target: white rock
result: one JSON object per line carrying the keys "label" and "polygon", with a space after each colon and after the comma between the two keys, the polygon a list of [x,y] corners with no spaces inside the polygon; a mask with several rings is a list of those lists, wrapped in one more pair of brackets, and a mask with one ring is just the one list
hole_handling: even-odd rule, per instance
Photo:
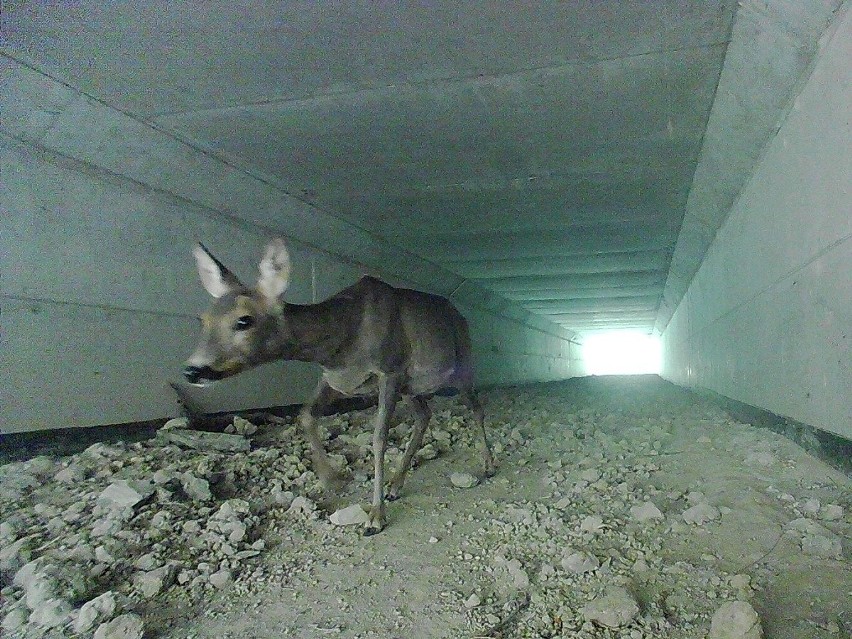
{"label": "white rock", "polygon": [[362,432],[355,437],[354,441],[355,445],[361,448],[370,448],[372,445],[372,433],[368,432]]}
{"label": "white rock", "polygon": [[842,543],[835,536],[817,535],[805,535],[801,541],[801,546],[804,553],[813,556],[836,559],[840,559],[842,554]]}
{"label": "white rock", "polygon": [[293,500],[287,512],[291,514],[313,516],[316,511],[316,504],[306,497],[302,496],[296,496]]}
{"label": "white rock", "polygon": [[37,487],[40,483],[38,479],[31,474],[22,471],[11,473],[4,473],[0,478],[0,500],[7,503],[14,502],[18,500],[32,488]]}
{"label": "white rock", "polygon": [[497,574],[498,578],[502,574],[503,578],[498,585],[504,593],[516,591],[525,591],[529,588],[530,582],[529,577],[522,564],[518,559],[507,560],[504,556],[498,556],[495,561],[498,569]]}
{"label": "white rock", "polygon": [[556,508],[560,510],[564,510],[570,506],[572,502],[571,497],[566,496],[559,499],[555,505]]}
{"label": "white rock", "polygon": [[799,537],[802,549],[805,554],[822,557],[840,559],[842,555],[842,542],[840,538],[829,530],[816,522],[806,518],[799,518],[788,523],[785,527],[787,533],[795,535]]}
{"label": "white rock", "polygon": [[95,559],[99,562],[108,565],[112,565],[116,562],[116,558],[109,552],[105,546],[100,545],[95,548]]}
{"label": "white rock", "polygon": [[708,522],[716,520],[721,517],[720,511],[715,507],[706,503],[700,503],[683,512],[682,516],[685,522],[691,524],[701,526]]}
{"label": "white rock", "polygon": [[285,491],[279,486],[272,489],[270,496],[272,503],[281,506],[289,508],[295,497],[293,491]]}
{"label": "white rock", "polygon": [[146,598],[152,598],[161,592],[164,588],[168,588],[173,582],[175,570],[172,566],[167,565],[157,569],[135,574],[133,581],[134,585],[142,594]]}
{"label": "white rock", "polygon": [[0,626],[5,631],[9,633],[14,633],[23,627],[28,622],[28,611],[23,607],[17,607],[9,611],[4,617]]}
{"label": "white rock", "polygon": [[655,504],[649,501],[641,505],[635,505],[631,507],[630,511],[633,518],[638,521],[642,522],[654,519],[659,519],[663,518],[663,514]]}
{"label": "white rock", "polygon": [[98,504],[105,507],[118,509],[131,508],[148,497],[153,493],[153,486],[150,482],[140,481],[117,480],[101,492],[97,500]]}
{"label": "white rock", "polygon": [[232,543],[238,543],[244,539],[247,533],[247,527],[242,521],[234,521],[229,524],[230,530],[228,534],[228,540]]}
{"label": "white rock", "polygon": [[467,609],[472,609],[478,607],[481,603],[481,599],[476,593],[472,594],[465,600],[464,605]]}
{"label": "white rock", "polygon": [[181,484],[184,491],[191,499],[198,501],[209,501],[212,497],[208,481],[204,479],[196,477],[189,472],[185,472],[181,477]]}
{"label": "white rock", "polygon": [[18,527],[14,522],[6,520],[0,523],[0,541],[5,544],[13,542],[17,538]]}
{"label": "white rock", "polygon": [[580,528],[584,532],[596,533],[603,528],[603,520],[600,516],[594,515],[587,516],[581,523]]}
{"label": "white rock", "polygon": [[54,480],[61,483],[76,484],[86,479],[86,472],[84,468],[76,464],[72,464],[58,471],[54,476]]}
{"label": "white rock", "polygon": [[258,429],[256,425],[249,421],[239,416],[235,416],[233,422],[234,429],[237,434],[244,435],[251,435],[256,433]]}
{"label": "white rock", "polygon": [[158,440],[176,444],[183,447],[206,451],[237,452],[246,452],[250,450],[251,446],[250,442],[243,435],[214,432],[200,431],[184,429],[160,429],[157,434]]}
{"label": "white rock", "polygon": [[114,591],[108,591],[89,601],[82,606],[74,623],[74,630],[79,634],[84,634],[91,630],[97,622],[102,622],[112,617],[116,609],[117,605],[116,597]]}
{"label": "white rock", "polygon": [[102,442],[98,442],[93,444],[84,450],[81,456],[91,459],[98,460],[114,457],[120,452],[119,448]]}
{"label": "white rock", "polygon": [[30,543],[33,537],[23,537],[12,543],[0,549],[0,569],[5,573],[15,573],[23,567],[26,563],[30,561],[31,555]]}
{"label": "white rock", "polygon": [[170,512],[166,510],[162,510],[154,514],[151,519],[151,527],[155,529],[167,528],[169,527],[172,516]]}
{"label": "white rock", "polygon": [[572,552],[564,557],[561,562],[561,567],[569,573],[580,574],[596,570],[600,567],[600,563],[596,556],[583,552]]}
{"label": "white rock", "polygon": [[723,604],[713,616],[709,635],[710,639],[762,639],[763,635],[759,617],[750,604],[744,601],[735,601]]}
{"label": "white rock", "polygon": [[160,430],[181,429],[186,429],[188,426],[188,419],[184,417],[170,419],[162,426]]}
{"label": "white rock", "polygon": [[691,504],[695,505],[706,501],[704,493],[699,491],[692,491],[685,495],[686,500]]}
{"label": "white rock", "polygon": [[32,611],[29,618],[30,623],[45,628],[54,628],[66,624],[72,609],[70,604],[63,599],[55,598],[51,598],[40,602]]}
{"label": "white rock", "polygon": [[841,519],[844,514],[844,510],[842,506],[835,504],[826,504],[820,510],[820,518],[826,521],[836,521]]}
{"label": "white rock", "polygon": [[432,460],[437,458],[439,454],[435,447],[431,444],[427,444],[418,451],[417,456],[419,459],[426,460]]}
{"label": "white rock", "polygon": [[471,488],[477,485],[479,481],[476,477],[468,473],[457,473],[452,473],[450,479],[453,485],[459,488]]}
{"label": "white rock", "polygon": [[22,567],[15,575],[13,583],[24,591],[25,600],[28,607],[33,611],[46,601],[57,597],[59,587],[57,580],[53,576],[56,572],[55,566],[43,563],[42,559],[36,559]]}
{"label": "white rock", "polygon": [[141,570],[146,571],[151,571],[158,567],[159,562],[156,553],[151,552],[141,556],[134,563],[135,566]]}
{"label": "white rock", "polygon": [[369,516],[359,504],[354,504],[344,508],[340,509],[333,513],[329,518],[332,523],[339,526],[359,525],[363,525],[367,524],[369,520]]}
{"label": "white rock", "polygon": [[817,513],[821,507],[821,503],[819,499],[813,498],[808,498],[802,506],[802,511],[806,513],[813,514]]}
{"label": "white rock", "polygon": [[741,574],[736,574],[729,579],[729,582],[732,587],[738,590],[747,591],[751,590],[751,578],[749,575]]}
{"label": "white rock", "polygon": [[538,578],[541,581],[546,581],[552,577],[556,575],[556,569],[550,564],[546,563],[541,565],[541,567],[539,571]]}
{"label": "white rock", "polygon": [[595,600],[581,609],[581,613],[587,620],[595,622],[610,628],[617,628],[628,624],[639,613],[639,608],[633,597],[623,587],[612,587],[607,590],[605,595]]}
{"label": "white rock", "polygon": [[228,570],[219,570],[209,576],[209,581],[216,589],[223,589],[230,585],[233,581],[233,574]]}
{"label": "white rock", "polygon": [[156,485],[161,485],[166,484],[176,477],[175,471],[171,469],[159,469],[153,473],[152,479]]}
{"label": "white rock", "polygon": [[28,470],[37,476],[41,476],[44,477],[52,474],[55,468],[55,462],[51,458],[41,455],[30,459],[27,463]]}
{"label": "white rock", "polygon": [[751,453],[745,458],[745,462],[750,465],[757,465],[767,467],[777,463],[777,458],[771,453],[767,451],[761,451],[759,452]]}
{"label": "white rock", "polygon": [[581,474],[581,479],[582,479],[590,483],[590,484],[596,482],[600,479],[601,475],[600,471],[593,468],[584,470]]}
{"label": "white rock", "polygon": [[230,499],[223,502],[217,512],[214,516],[216,519],[229,520],[242,517],[250,512],[250,505],[247,501],[240,499]]}
{"label": "white rock", "polygon": [[142,639],[144,631],[144,625],[142,619],[137,614],[129,613],[120,616],[110,621],[99,626],[94,635],[94,639]]}
{"label": "white rock", "polygon": [[103,537],[113,535],[121,530],[122,526],[122,522],[117,517],[104,517],[93,522],[91,533],[93,537]]}

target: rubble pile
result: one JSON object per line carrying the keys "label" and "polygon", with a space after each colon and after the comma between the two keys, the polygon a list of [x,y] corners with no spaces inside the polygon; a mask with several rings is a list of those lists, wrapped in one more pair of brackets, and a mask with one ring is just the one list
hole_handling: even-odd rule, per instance
{"label": "rubble pile", "polygon": [[[3,637],[26,639],[57,639],[65,637],[142,639],[153,611],[164,603],[196,607],[217,594],[236,600],[262,596],[265,588],[300,579],[309,584],[328,557],[345,566],[363,541],[359,535],[372,482],[372,409],[319,419],[333,463],[349,477],[345,499],[331,505],[312,469],[308,446],[292,419],[253,423],[237,416],[223,433],[187,430],[185,420],[170,420],[152,440],[133,444],[95,444],[79,454],[61,458],[40,457],[0,466],[0,557]],[[444,493],[425,510],[440,513],[442,504],[457,499],[476,500],[460,521],[423,521],[424,546],[451,550],[445,567],[447,587],[433,597],[459,617],[467,637],[706,638],[750,639],[762,636],[759,597],[766,574],[759,571],[760,561],[743,562],[740,571],[709,550],[688,560],[674,555],[671,549],[714,536],[720,527],[740,516],[737,505],[698,481],[684,490],[668,487],[664,471],[669,456],[713,447],[717,441],[711,435],[682,437],[676,418],[559,403],[546,391],[509,389],[491,392],[488,405],[489,435],[499,465],[496,478],[483,480],[474,466],[457,466],[440,480]],[[844,561],[843,537],[849,533],[848,505],[802,483],[799,495],[768,485],[761,498],[780,505],[786,515],[777,541],[818,561]],[[477,433],[466,410],[455,399],[435,398],[434,417],[415,465],[449,455],[477,461]],[[742,467],[764,474],[787,462],[777,448],[757,447],[730,446]],[[393,470],[402,456],[414,418],[403,408],[391,429],[387,463]],[[697,427],[710,422],[748,439],[745,427],[710,409],[690,416]],[[396,622],[401,636],[410,630],[402,616]],[[391,532],[369,542],[378,545]]]}

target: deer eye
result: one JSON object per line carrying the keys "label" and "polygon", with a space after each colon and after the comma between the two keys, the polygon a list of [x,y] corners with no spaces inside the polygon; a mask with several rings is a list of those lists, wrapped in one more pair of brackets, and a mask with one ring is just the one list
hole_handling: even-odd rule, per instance
{"label": "deer eye", "polygon": [[234,329],[238,331],[242,331],[246,330],[250,328],[254,325],[255,321],[255,317],[248,315],[244,315],[237,319],[234,325]]}

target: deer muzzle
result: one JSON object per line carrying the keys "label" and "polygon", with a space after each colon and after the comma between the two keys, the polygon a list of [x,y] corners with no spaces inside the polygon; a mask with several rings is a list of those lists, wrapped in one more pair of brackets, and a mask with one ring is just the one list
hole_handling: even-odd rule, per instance
{"label": "deer muzzle", "polygon": [[189,365],[184,368],[183,374],[189,383],[199,385],[203,384],[206,382],[215,381],[223,378],[224,374],[215,370],[208,366],[197,366]]}

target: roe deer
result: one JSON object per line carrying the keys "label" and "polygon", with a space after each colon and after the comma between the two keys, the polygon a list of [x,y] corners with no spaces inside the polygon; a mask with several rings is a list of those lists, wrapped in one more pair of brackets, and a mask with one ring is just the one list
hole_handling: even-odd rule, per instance
{"label": "roe deer", "polygon": [[314,421],[335,396],[379,395],[373,435],[374,471],[373,498],[364,535],[379,533],[385,525],[384,492],[384,460],[389,424],[399,396],[410,395],[417,419],[398,471],[389,483],[388,500],[396,500],[432,415],[426,400],[438,391],[457,389],[473,412],[482,436],[481,449],[487,477],[494,473],[494,465],[485,432],[483,409],[473,389],[470,340],[466,321],[446,298],[413,290],[396,288],[369,275],[321,303],[306,305],[288,304],[281,300],[290,280],[290,256],[282,239],[271,241],[259,265],[260,277],[254,289],[245,286],[200,243],[193,252],[203,286],[216,300],[202,318],[202,339],[183,372],[189,383],[199,385],[225,378],[257,365],[278,359],[314,362],[322,366],[322,376],[311,402],[302,409],[299,419],[311,447],[314,469],[327,489],[340,479],[333,471]]}

